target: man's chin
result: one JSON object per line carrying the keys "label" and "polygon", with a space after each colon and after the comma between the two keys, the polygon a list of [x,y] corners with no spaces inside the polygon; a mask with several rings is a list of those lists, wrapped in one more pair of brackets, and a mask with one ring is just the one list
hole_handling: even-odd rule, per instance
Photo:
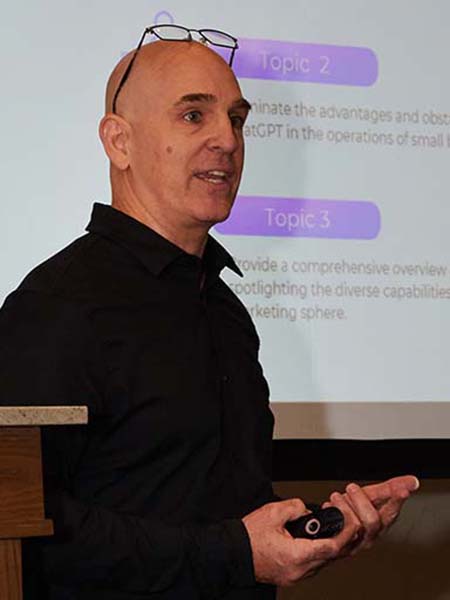
{"label": "man's chin", "polygon": [[205,215],[200,219],[203,224],[209,228],[213,227],[217,224],[221,223],[227,220],[228,216],[229,217],[230,212],[229,210],[226,214],[218,215],[217,214],[213,215]]}
{"label": "man's chin", "polygon": [[205,209],[201,217],[202,221],[207,221],[212,226],[218,223],[225,221],[230,215],[235,198],[231,199],[227,197],[222,199],[218,198],[213,199],[212,206],[209,207],[209,211],[205,205]]}

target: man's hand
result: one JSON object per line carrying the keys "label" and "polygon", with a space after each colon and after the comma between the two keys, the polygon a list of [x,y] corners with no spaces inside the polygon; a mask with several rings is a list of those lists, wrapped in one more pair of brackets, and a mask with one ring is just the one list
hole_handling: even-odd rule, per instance
{"label": "man's hand", "polygon": [[301,579],[312,575],[327,563],[333,560],[351,555],[364,548],[369,548],[378,536],[390,526],[398,516],[404,501],[420,486],[417,478],[410,476],[402,476],[380,483],[361,487],[356,484],[349,484],[344,494],[335,492],[323,506],[335,506],[342,511],[345,521],[345,526],[342,532],[334,538],[316,540],[294,539],[284,527],[286,522],[296,519],[309,512],[301,500],[294,499],[268,504],[242,518],[251,542],[256,581],[282,586],[291,585]]}
{"label": "man's hand", "polygon": [[408,475],[394,478],[383,482],[362,487],[354,483],[347,485],[345,494],[335,492],[330,496],[330,500],[322,506],[335,506],[342,510],[343,506],[350,507],[355,515],[351,518],[360,524],[360,536],[349,550],[349,554],[354,555],[357,551],[370,548],[378,536],[391,526],[398,517],[404,503],[412,493],[419,488],[419,482],[416,477]]}
{"label": "man's hand", "polygon": [[358,537],[360,533],[360,525],[349,505],[345,501],[341,509],[344,514],[346,525],[343,531],[334,538],[318,540],[294,539],[284,527],[286,522],[295,519],[309,512],[302,501],[298,499],[292,499],[266,505],[244,517],[243,521],[248,531],[252,549],[256,581],[282,586],[291,585],[301,579],[314,574],[319,568],[343,554],[348,554],[347,550]]}

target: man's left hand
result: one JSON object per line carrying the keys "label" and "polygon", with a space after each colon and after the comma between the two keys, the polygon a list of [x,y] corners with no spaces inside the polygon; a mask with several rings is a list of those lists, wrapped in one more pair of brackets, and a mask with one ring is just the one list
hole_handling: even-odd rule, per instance
{"label": "man's left hand", "polygon": [[345,493],[334,492],[323,506],[334,506],[341,509],[350,507],[352,521],[358,528],[360,532],[358,539],[349,546],[347,555],[353,555],[360,550],[370,548],[378,537],[394,523],[398,516],[404,503],[412,493],[419,488],[419,482],[416,477],[409,475],[392,478],[383,482],[362,487],[354,483],[347,485]]}

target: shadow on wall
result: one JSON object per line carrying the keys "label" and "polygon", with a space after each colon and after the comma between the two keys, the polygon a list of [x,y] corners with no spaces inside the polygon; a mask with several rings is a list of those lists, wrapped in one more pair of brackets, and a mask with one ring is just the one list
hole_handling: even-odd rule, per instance
{"label": "shadow on wall", "polygon": [[[399,520],[385,537],[372,549],[353,558],[339,561],[325,569],[317,575],[292,587],[279,590],[277,600],[450,600],[450,480],[423,481],[421,492],[408,502]],[[323,498],[333,489],[342,490],[344,484],[340,482],[289,482],[276,485],[277,493],[284,497],[300,496],[309,499]]]}

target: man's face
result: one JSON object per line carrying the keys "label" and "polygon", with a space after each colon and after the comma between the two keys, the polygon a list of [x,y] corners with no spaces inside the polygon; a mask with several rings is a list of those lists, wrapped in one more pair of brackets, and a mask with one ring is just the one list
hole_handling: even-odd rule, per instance
{"label": "man's face", "polygon": [[207,228],[227,218],[237,192],[243,167],[244,150],[243,127],[249,108],[230,69],[218,56],[196,44],[180,44],[185,51],[177,51],[152,70],[147,82],[148,92],[140,110],[130,121],[132,132],[131,155],[129,175],[133,193],[158,222],[174,231],[187,231],[192,228]]}

